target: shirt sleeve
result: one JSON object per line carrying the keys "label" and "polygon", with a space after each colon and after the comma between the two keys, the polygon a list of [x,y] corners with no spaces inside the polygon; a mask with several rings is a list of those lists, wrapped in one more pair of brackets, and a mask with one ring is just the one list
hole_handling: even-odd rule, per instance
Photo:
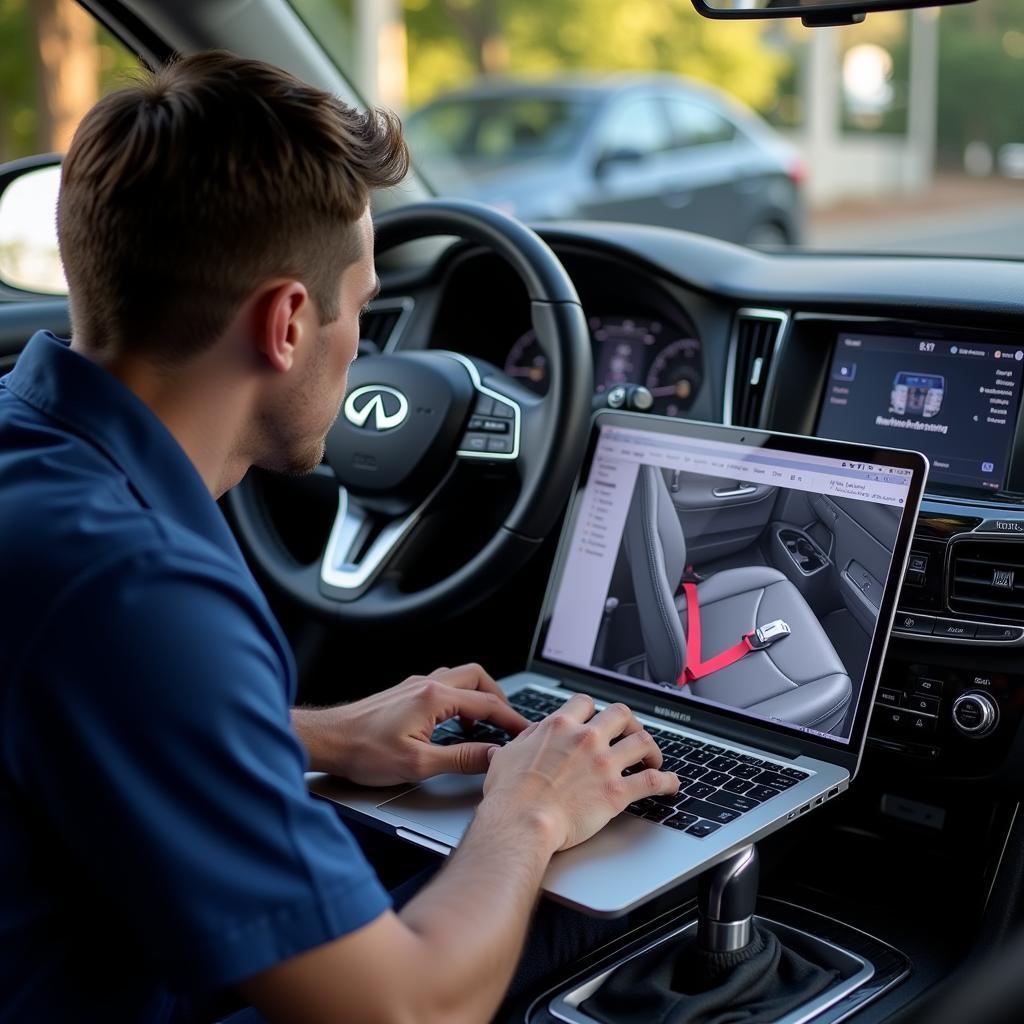
{"label": "shirt sleeve", "polygon": [[170,984],[192,991],[214,991],[367,924],[390,906],[390,901],[348,830],[329,806],[308,795],[304,778],[306,755],[290,727],[285,668],[263,610],[238,580],[184,556],[149,550],[121,560],[72,590],[47,627],[45,647],[30,658],[16,691],[17,740],[9,753],[18,786],[58,834],[72,864],[127,923],[141,949]]}

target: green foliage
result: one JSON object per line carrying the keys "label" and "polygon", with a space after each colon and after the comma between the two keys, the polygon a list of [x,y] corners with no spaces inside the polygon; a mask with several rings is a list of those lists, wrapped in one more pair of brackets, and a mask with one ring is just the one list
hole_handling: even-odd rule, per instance
{"label": "green foliage", "polygon": [[0,162],[32,154],[36,151],[35,80],[33,49],[30,44],[31,30],[27,0],[0,0],[0,109]]}
{"label": "green foliage", "polygon": [[[36,43],[31,14],[31,0],[0,0],[0,163],[39,152],[43,149],[37,133],[37,110],[39,91],[37,84],[38,66],[35,57]],[[118,40],[98,26],[95,38],[100,60],[100,90],[105,93],[124,84],[126,74],[139,67],[136,58]]]}
{"label": "green foliage", "polygon": [[940,19],[940,57],[938,143],[941,159],[959,166],[966,143],[981,140],[995,149],[1006,143],[1024,141],[1024,0],[983,0],[976,4],[943,8]]}
{"label": "green foliage", "polygon": [[[722,87],[759,109],[772,104],[779,80],[789,67],[789,57],[764,43],[765,25],[755,22],[713,22],[699,17],[689,0],[564,0],[558,3],[526,0],[405,0],[404,6],[409,37],[410,104],[419,104],[443,90],[468,82],[489,63],[480,59],[482,47],[499,59],[490,63],[490,69],[516,75],[541,75],[569,71],[664,71],[684,74]],[[498,30],[488,36],[488,22]]]}

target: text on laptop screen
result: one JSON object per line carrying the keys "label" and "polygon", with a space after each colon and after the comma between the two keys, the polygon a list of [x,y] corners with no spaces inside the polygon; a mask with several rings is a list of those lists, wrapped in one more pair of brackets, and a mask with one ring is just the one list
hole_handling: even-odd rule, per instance
{"label": "text on laptop screen", "polygon": [[880,606],[912,480],[908,469],[605,425],[601,431],[577,512],[541,651],[541,657],[675,697],[729,710],[849,743]]}

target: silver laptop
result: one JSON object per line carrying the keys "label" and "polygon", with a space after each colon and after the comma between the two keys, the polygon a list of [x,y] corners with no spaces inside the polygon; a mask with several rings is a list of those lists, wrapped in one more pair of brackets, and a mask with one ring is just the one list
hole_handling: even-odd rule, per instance
{"label": "silver laptop", "polygon": [[[682,784],[677,796],[639,801],[587,842],[554,857],[543,882],[548,896],[596,916],[620,915],[828,801],[847,788],[858,766],[928,467],[919,453],[610,411],[596,415],[586,457],[570,504],[526,671],[500,681],[512,704],[538,721],[576,691],[589,692],[602,704],[624,700],[647,725]],[[311,779],[311,790],[341,805],[344,812],[444,855],[452,851],[469,825],[481,793],[482,777],[443,775],[418,785],[373,790],[324,776]],[[437,728],[435,742],[504,738],[482,724],[468,738],[454,720]]]}

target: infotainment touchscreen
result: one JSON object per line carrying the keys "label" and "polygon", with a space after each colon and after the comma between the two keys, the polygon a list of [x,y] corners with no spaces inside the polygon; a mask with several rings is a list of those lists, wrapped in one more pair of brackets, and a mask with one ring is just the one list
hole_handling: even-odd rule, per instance
{"label": "infotainment touchscreen", "polygon": [[1024,345],[968,341],[932,340],[848,332],[838,335],[818,425],[818,435],[865,443],[915,449],[926,453],[931,463],[929,482],[992,490],[1004,487],[1024,376]]}

